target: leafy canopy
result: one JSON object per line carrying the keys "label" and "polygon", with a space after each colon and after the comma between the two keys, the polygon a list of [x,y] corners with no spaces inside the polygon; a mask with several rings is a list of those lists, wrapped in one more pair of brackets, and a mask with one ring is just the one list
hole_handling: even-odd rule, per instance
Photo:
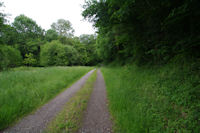
{"label": "leafy canopy", "polygon": [[42,37],[44,33],[43,29],[39,26],[38,26],[36,22],[30,18],[24,15],[20,15],[16,17],[12,25],[13,25],[13,26],[17,31],[18,33],[23,35],[24,37],[24,39],[29,38],[35,38]]}
{"label": "leafy canopy", "polygon": [[67,37],[71,38],[69,37],[73,37],[74,33],[74,28],[73,30],[72,25],[70,21],[62,19],[59,19],[59,20],[51,25],[51,28],[57,32],[58,34],[58,35]]}

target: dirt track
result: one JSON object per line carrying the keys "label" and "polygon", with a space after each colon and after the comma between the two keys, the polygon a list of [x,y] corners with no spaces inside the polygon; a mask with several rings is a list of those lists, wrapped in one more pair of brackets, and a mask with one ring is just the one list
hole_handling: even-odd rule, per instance
{"label": "dirt track", "polygon": [[94,89],[88,104],[87,110],[86,110],[83,122],[83,124],[82,128],[77,132],[79,133],[111,133],[112,131],[112,123],[110,119],[110,116],[108,111],[107,104],[105,84],[103,77],[100,71],[101,70],[98,70],[97,75],[97,79],[95,84]]}
{"label": "dirt track", "polygon": [[78,81],[69,88],[64,91],[64,92],[60,94],[52,100],[40,108],[35,112],[34,113],[27,116],[21,120],[15,125],[14,126],[9,128],[2,132],[5,133],[41,133],[46,127],[49,121],[51,121],[62,108],[66,103],[73,95],[73,94],[79,90],[94,70],[93,70],[89,72]]}

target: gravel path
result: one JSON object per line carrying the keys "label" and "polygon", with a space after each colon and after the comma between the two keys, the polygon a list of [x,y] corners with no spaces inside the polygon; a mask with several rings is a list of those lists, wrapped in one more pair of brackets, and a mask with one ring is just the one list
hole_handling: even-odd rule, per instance
{"label": "gravel path", "polygon": [[66,103],[73,95],[75,92],[79,90],[94,70],[93,70],[89,72],[78,81],[69,88],[64,91],[64,92],[60,94],[52,100],[40,108],[35,112],[34,113],[27,116],[20,121],[15,125],[14,126],[9,128],[2,132],[5,133],[41,133],[46,127],[49,121],[51,121],[62,108]]}
{"label": "gravel path", "polygon": [[83,121],[83,125],[81,129],[77,132],[80,133],[111,133],[112,131],[112,124],[110,118],[109,111],[108,113],[106,94],[105,85],[103,77],[100,71],[101,70],[98,70],[97,75],[97,79],[95,84],[94,89],[89,102],[88,105]]}

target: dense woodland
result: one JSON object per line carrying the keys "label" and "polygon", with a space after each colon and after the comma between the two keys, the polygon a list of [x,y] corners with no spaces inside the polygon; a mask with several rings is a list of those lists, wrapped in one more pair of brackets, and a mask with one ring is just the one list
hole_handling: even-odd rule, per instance
{"label": "dense woodland", "polygon": [[[94,65],[103,64],[111,68],[102,68],[103,73],[108,86],[108,98],[110,101],[110,109],[112,114],[115,119],[115,123],[119,129],[115,131],[128,132],[169,132],[200,133],[200,113],[200,0],[99,0],[86,0],[82,14],[85,19],[93,23],[98,33],[94,35],[82,35],[79,37],[74,36],[74,30],[71,24],[68,20],[60,19],[51,25],[51,29],[46,31],[39,26],[34,20],[24,15],[17,16],[12,24],[8,24],[6,18],[6,14],[0,12],[0,70],[7,70],[8,68],[20,66],[35,66],[39,67],[54,66]],[[0,3],[1,8],[4,3]]]}
{"label": "dense woodland", "polygon": [[101,0],[99,1],[93,0],[88,2],[84,5],[85,11],[82,13],[84,17],[93,22],[98,29],[98,35],[97,42],[99,49],[100,57],[105,61],[110,62],[114,60],[118,60],[124,63],[128,61],[130,62],[134,62],[138,64],[148,64],[146,63],[161,64],[166,63],[172,59],[172,58],[176,57],[182,60],[194,60],[200,58],[200,11],[200,4],[199,0],[177,0],[173,1],[147,0],[142,1],[140,0]]}

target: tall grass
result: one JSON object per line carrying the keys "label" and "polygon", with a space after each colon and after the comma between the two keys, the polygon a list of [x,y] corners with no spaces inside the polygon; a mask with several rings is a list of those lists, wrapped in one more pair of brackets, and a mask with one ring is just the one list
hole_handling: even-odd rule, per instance
{"label": "tall grass", "polygon": [[48,68],[22,68],[14,69],[11,71],[1,72],[0,75],[0,130],[5,128],[14,121],[26,114],[32,111],[39,106],[43,105],[45,103],[67,87],[77,80],[87,72],[93,68],[90,67],[52,67]]}
{"label": "tall grass", "polygon": [[139,68],[134,65],[130,65],[122,67],[108,67],[102,68],[102,70],[106,83],[107,90],[109,102],[109,107],[112,115],[114,119],[115,132],[128,133],[143,133],[148,132],[152,133],[165,132],[196,133],[200,132],[200,125],[199,127],[200,119],[200,71],[194,67],[186,66],[178,66],[174,64],[170,64],[162,67],[152,68]]}

